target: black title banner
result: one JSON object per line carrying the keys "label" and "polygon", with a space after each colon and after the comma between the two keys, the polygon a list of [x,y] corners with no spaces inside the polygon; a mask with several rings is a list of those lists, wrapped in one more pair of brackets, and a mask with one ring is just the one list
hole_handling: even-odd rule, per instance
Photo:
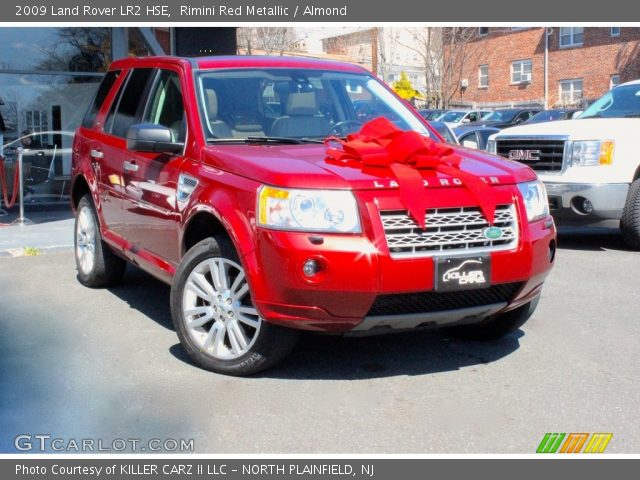
{"label": "black title banner", "polygon": [[525,22],[640,22],[640,12],[635,3],[627,0],[609,0],[604,9],[602,4],[582,2],[546,0],[525,3],[508,0],[459,0],[455,2],[400,0],[318,0],[314,2],[305,0],[64,0],[15,0],[0,3],[0,22],[21,22],[25,23],[48,22],[72,23],[83,22],[153,23],[206,22],[224,22],[228,23],[309,22],[335,23],[354,22]]}

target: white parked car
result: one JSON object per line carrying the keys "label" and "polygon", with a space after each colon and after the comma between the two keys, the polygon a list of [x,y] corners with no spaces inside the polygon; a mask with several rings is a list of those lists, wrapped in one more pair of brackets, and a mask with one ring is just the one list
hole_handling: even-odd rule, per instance
{"label": "white parked car", "polygon": [[620,226],[625,240],[629,245],[640,249],[640,156],[638,152],[640,129],[640,79],[615,87],[585,110],[578,119],[523,125],[503,130],[490,138],[488,148],[490,152],[527,164],[535,170],[546,186],[551,212],[560,224],[600,226]]}
{"label": "white parked car", "polygon": [[484,110],[450,110],[437,119],[439,121],[444,122],[452,129],[453,129],[463,124],[473,122],[480,121],[483,117],[491,112]]}

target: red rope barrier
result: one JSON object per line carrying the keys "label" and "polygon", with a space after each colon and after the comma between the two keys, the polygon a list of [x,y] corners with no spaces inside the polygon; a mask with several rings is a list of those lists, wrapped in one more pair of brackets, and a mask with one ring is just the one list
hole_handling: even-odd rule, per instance
{"label": "red rope barrier", "polygon": [[5,169],[4,158],[0,155],[0,189],[2,193],[2,198],[7,209],[12,208],[15,204],[17,198],[19,187],[19,174],[21,173],[17,167],[17,163],[14,173],[13,190],[12,189],[11,201],[9,201],[8,194],[8,189],[6,181],[6,174]]}

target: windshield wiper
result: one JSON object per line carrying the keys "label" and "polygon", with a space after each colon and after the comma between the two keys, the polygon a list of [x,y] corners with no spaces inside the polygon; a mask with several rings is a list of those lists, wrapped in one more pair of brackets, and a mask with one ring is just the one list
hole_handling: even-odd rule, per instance
{"label": "windshield wiper", "polygon": [[321,144],[325,142],[323,140],[304,137],[299,138],[295,137],[284,137],[262,136],[250,136],[246,138],[208,138],[206,143],[234,143],[257,144],[265,143],[286,144],[293,144],[316,143]]}
{"label": "windshield wiper", "polygon": [[632,113],[624,115],[625,118],[629,118],[640,117],[640,113]]}

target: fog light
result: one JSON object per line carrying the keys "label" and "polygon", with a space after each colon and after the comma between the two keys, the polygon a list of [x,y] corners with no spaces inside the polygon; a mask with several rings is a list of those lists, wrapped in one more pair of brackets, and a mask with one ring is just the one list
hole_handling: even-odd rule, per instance
{"label": "fog light", "polygon": [[586,198],[581,196],[576,196],[571,199],[571,207],[574,212],[580,215],[588,215],[592,213],[594,209],[592,202]]}
{"label": "fog light", "polygon": [[313,259],[308,259],[303,265],[303,274],[307,277],[312,277],[317,274],[320,268],[318,263],[317,261]]}

